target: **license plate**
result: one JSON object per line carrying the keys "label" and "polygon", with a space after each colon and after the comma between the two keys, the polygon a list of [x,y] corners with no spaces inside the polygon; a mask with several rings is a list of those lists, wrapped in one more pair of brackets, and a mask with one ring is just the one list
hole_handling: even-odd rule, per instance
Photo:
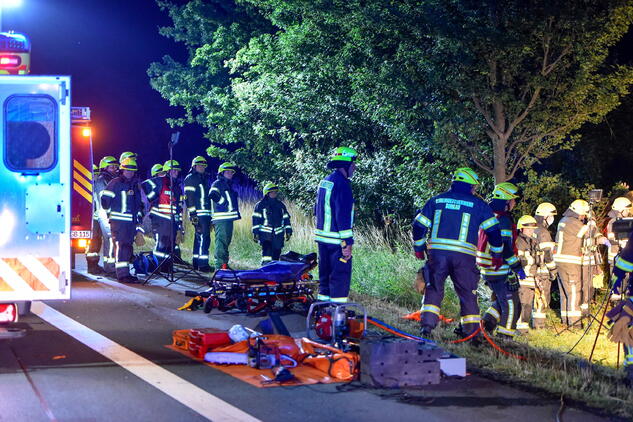
{"label": "license plate", "polygon": [[91,231],[71,231],[71,237],[72,239],[83,238],[87,239],[91,238]]}

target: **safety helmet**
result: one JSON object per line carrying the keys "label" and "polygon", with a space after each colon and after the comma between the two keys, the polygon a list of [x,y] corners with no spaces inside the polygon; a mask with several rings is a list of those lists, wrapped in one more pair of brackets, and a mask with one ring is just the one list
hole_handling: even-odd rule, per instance
{"label": "safety helmet", "polygon": [[135,158],[126,158],[121,164],[120,169],[123,170],[136,171],[138,170],[137,163]]}
{"label": "safety helmet", "polygon": [[275,183],[271,182],[267,182],[269,183],[266,183],[263,189],[263,193],[265,197],[269,192],[275,192],[279,191],[279,186]]}
{"label": "safety helmet", "polygon": [[590,206],[588,202],[584,200],[578,199],[577,199],[570,204],[569,209],[570,209],[574,212],[579,215],[588,215],[590,212]]}
{"label": "safety helmet", "polygon": [[356,150],[350,147],[339,147],[335,149],[335,150],[331,158],[330,162],[346,162],[351,163],[356,161],[358,155]]}
{"label": "safety helmet", "polygon": [[160,173],[164,171],[163,169],[163,165],[159,163],[154,165],[153,165],[150,171],[152,177],[154,177],[158,175]]}
{"label": "safety helmet", "polygon": [[99,167],[95,164],[93,162],[92,168],[93,172],[97,172],[99,171]]}
{"label": "safety helmet", "polygon": [[236,172],[237,168],[233,163],[229,162],[225,162],[221,164],[218,169],[218,174],[220,174],[224,172],[225,171],[231,171]]}
{"label": "safety helmet", "polygon": [[616,211],[621,212],[627,209],[630,209],[633,205],[629,199],[625,197],[619,197],[614,200],[614,201],[612,205],[612,209]]}
{"label": "safety helmet", "polygon": [[119,165],[119,163],[115,157],[111,156],[107,156],[105,157],[104,157],[100,160],[99,169],[104,169],[109,166],[112,165]]}
{"label": "safety helmet", "polygon": [[548,217],[549,216],[557,215],[557,211],[555,206],[552,204],[548,202],[543,202],[537,206],[535,213],[536,216]]}
{"label": "safety helmet", "polygon": [[453,175],[452,181],[457,181],[473,185],[479,185],[479,177],[477,173],[469,167],[463,167],[456,170]]}
{"label": "safety helmet", "polygon": [[163,167],[163,171],[168,172],[166,171],[175,170],[181,170],[180,164],[175,160],[168,160],[164,163]]}
{"label": "safety helmet", "polygon": [[518,193],[519,189],[517,186],[510,182],[504,182],[496,185],[493,191],[493,196],[492,194],[493,199],[509,200],[518,198],[519,197]]}
{"label": "safety helmet", "polygon": [[517,227],[518,229],[529,228],[537,228],[538,224],[535,218],[529,215],[522,215],[517,222]]}
{"label": "safety helmet", "polygon": [[128,158],[132,158],[136,159],[137,158],[137,154],[133,152],[127,151],[125,152],[124,152],[120,155],[119,162],[121,162],[121,163],[126,159]]}
{"label": "safety helmet", "polygon": [[196,156],[192,161],[191,167],[193,167],[197,165],[207,166],[207,160],[202,156]]}

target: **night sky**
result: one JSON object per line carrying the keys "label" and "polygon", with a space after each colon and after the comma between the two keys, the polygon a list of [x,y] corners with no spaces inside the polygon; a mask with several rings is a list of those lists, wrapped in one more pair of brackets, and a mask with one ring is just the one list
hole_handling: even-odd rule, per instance
{"label": "night sky", "polygon": [[[168,160],[167,142],[172,131],[165,121],[167,117],[178,116],[179,110],[171,107],[150,87],[147,70],[151,62],[160,60],[163,55],[168,54],[179,60],[186,58],[184,49],[158,33],[158,27],[171,24],[167,14],[161,11],[153,0],[23,0],[22,8],[4,9],[2,30],[13,30],[26,34],[32,41],[32,75],[72,75],[72,106],[90,106],[93,118],[93,144],[95,161],[106,155],[118,155],[127,149],[140,154],[141,166],[146,169],[156,162]],[[203,138],[201,129],[185,128],[173,155],[185,169],[195,155],[203,155],[208,142]]]}

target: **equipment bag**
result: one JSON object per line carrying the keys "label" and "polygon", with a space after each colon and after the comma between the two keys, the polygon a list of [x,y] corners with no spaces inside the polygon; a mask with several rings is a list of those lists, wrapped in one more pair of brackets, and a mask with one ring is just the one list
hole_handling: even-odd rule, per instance
{"label": "equipment bag", "polygon": [[149,274],[153,272],[157,268],[159,263],[157,258],[153,254],[152,252],[142,252],[133,259],[133,266],[137,275],[142,274]]}

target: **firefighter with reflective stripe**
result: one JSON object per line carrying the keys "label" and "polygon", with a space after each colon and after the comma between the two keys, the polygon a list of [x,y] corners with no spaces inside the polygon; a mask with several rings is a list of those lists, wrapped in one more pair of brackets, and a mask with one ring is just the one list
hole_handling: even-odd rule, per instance
{"label": "firefighter with reflective stripe", "polygon": [[156,242],[153,253],[161,263],[161,268],[168,272],[172,264],[172,250],[176,257],[180,257],[180,249],[179,244],[182,240],[182,192],[178,178],[180,166],[176,160],[167,160],[163,166],[164,176],[151,179],[144,187],[150,186],[151,190],[146,194],[151,205],[150,214]]}
{"label": "firefighter with reflective stripe", "polygon": [[[150,210],[152,202],[156,199],[157,192],[157,185],[154,179],[163,177],[167,174],[163,171],[163,164],[157,163],[152,166],[150,172],[150,178],[147,179],[141,182],[141,188],[150,205]],[[156,219],[150,218],[153,239],[157,239],[158,225]]]}
{"label": "firefighter with reflective stripe", "polygon": [[589,202],[579,199],[574,201],[565,212],[559,223],[556,238],[557,247],[554,257],[558,269],[559,279],[559,288],[561,296],[561,317],[563,322],[569,326],[577,325],[582,317],[588,315],[589,307],[593,294],[592,280],[595,272],[600,270],[595,259],[595,243],[608,243],[607,239],[599,234],[594,219],[588,219],[591,213]]}
{"label": "firefighter with reflective stripe", "polygon": [[545,326],[546,310],[549,309],[551,297],[551,285],[557,278],[558,273],[556,263],[554,260],[554,252],[556,245],[548,228],[553,224],[557,211],[554,205],[547,202],[538,205],[534,215],[537,222],[537,227],[535,231],[535,235],[538,243],[539,252],[542,257],[537,272],[537,283],[539,283],[540,290],[535,290],[535,305],[532,316],[535,328],[539,328]]}
{"label": "firefighter with reflective stripe", "polygon": [[429,335],[438,323],[446,278],[450,276],[460,301],[462,334],[468,335],[478,328],[480,321],[480,313],[476,293],[479,280],[479,273],[476,266],[477,239],[479,230],[484,230],[488,235],[494,265],[500,266],[502,246],[499,224],[490,207],[474,194],[479,182],[479,176],[470,168],[465,167],[457,169],[454,173],[450,190],[430,199],[416,216],[413,222],[413,231],[414,249],[416,258],[423,260],[428,251],[427,265],[430,278],[427,283],[421,317],[421,331],[423,336]]}
{"label": "firefighter with reflective stripe", "polygon": [[98,265],[100,257],[100,252],[102,247],[103,239],[101,228],[99,221],[98,212],[100,205],[97,200],[99,196],[95,193],[94,188],[96,181],[100,174],[99,165],[93,164],[92,178],[93,182],[93,199],[92,203],[93,207],[93,214],[91,228],[91,238],[86,250],[87,269],[88,273],[97,275],[105,273],[104,272],[103,268]]}
{"label": "firefighter with reflective stripe", "polygon": [[137,234],[142,238],[142,231],[141,224],[143,212],[143,206],[138,181],[136,177],[137,168],[136,159],[128,158],[122,162],[120,169],[121,175],[110,181],[101,196],[101,204],[106,211],[109,219],[115,246],[116,264],[116,276],[119,281],[127,283],[135,283],[139,280],[130,274],[129,266],[133,253],[133,243]]}
{"label": "firefighter with reflective stripe", "polygon": [[[99,166],[100,172],[93,185],[93,221],[98,219],[98,225],[102,238],[101,242],[91,243],[86,256],[87,260],[88,272],[92,274],[99,274],[103,272],[113,275],[115,272],[114,242],[111,235],[110,227],[107,215],[101,204],[101,194],[106,188],[109,182],[118,176],[119,163],[114,156],[107,156],[101,159]],[[103,246],[103,256],[104,266],[102,270],[98,265],[101,246]]]}
{"label": "firefighter with reflective stripe", "polygon": [[499,222],[503,245],[502,250],[503,264],[498,267],[492,265],[490,250],[485,233],[481,232],[478,245],[477,262],[484,280],[493,292],[494,303],[486,312],[484,316],[484,326],[487,331],[494,332],[499,336],[513,338],[516,334],[516,324],[520,316],[519,281],[525,279],[526,275],[516,254],[516,229],[510,213],[516,204],[518,196],[518,187],[510,182],[504,182],[495,186],[490,206]]}
{"label": "firefighter with reflective stripe", "polygon": [[[633,387],[633,283],[630,282],[631,278],[630,273],[633,272],[633,242],[630,241],[633,234],[631,232],[627,244],[616,258],[611,282],[612,288],[612,294],[624,296],[624,299],[612,310],[607,315],[613,325],[609,334],[610,339],[616,343],[622,343],[624,348],[624,368],[627,375],[627,380],[630,387]],[[628,274],[629,281],[624,292],[623,283]]]}
{"label": "firefighter with reflective stripe", "polygon": [[353,226],[354,214],[354,200],[350,180],[355,172],[357,153],[352,147],[337,147],[327,165],[327,169],[334,170],[319,183],[316,194],[315,217],[316,223],[315,232],[315,240],[318,244],[319,264],[319,288],[318,301],[347,302],[351,283],[352,265]]}
{"label": "firefighter with reflective stripe", "polygon": [[211,272],[215,269],[209,265],[209,251],[211,236],[211,207],[209,193],[211,183],[208,174],[205,172],[207,167],[207,161],[203,156],[198,156],[193,159],[191,166],[191,171],[186,177],[184,181],[184,190],[186,197],[186,205],[188,210],[189,218],[195,230],[194,236],[192,264],[194,269],[204,272]]}
{"label": "firefighter with reflective stripe", "polygon": [[256,204],[252,216],[252,230],[255,242],[260,243],[262,250],[262,264],[266,263],[272,260],[279,260],[281,252],[285,240],[289,240],[292,234],[292,228],[290,222],[290,216],[284,203],[278,197],[279,188],[277,184],[270,182],[265,185],[263,190],[264,198]]}
{"label": "firefighter with reflective stripe", "polygon": [[628,239],[617,239],[613,230],[613,223],[618,220],[629,217],[632,205],[633,205],[629,199],[625,197],[619,197],[614,200],[611,209],[608,215],[609,220],[607,224],[607,237],[611,244],[611,247],[608,254],[610,262],[612,266],[615,258],[626,245]]}
{"label": "firefighter with reflective stripe", "polygon": [[233,231],[233,221],[241,219],[237,194],[232,186],[232,180],[237,169],[235,165],[229,162],[225,162],[219,166],[217,178],[213,183],[210,189],[209,194],[211,201],[211,215],[215,230],[215,262],[216,268],[224,268],[228,267],[229,259],[229,247],[232,239]]}
{"label": "firefighter with reflective stripe", "polygon": [[[520,280],[519,295],[521,306],[520,320],[517,323],[517,330],[524,332],[530,328],[530,323],[532,319],[533,309],[535,309],[535,297],[540,296],[534,292],[541,291],[540,282],[537,278],[542,256],[539,251],[538,242],[534,233],[538,225],[536,219],[529,215],[525,215],[518,219],[517,225],[518,233],[516,242],[517,254],[520,262],[526,275],[526,279]],[[536,326],[536,320],[531,327],[542,328],[542,326]]]}

